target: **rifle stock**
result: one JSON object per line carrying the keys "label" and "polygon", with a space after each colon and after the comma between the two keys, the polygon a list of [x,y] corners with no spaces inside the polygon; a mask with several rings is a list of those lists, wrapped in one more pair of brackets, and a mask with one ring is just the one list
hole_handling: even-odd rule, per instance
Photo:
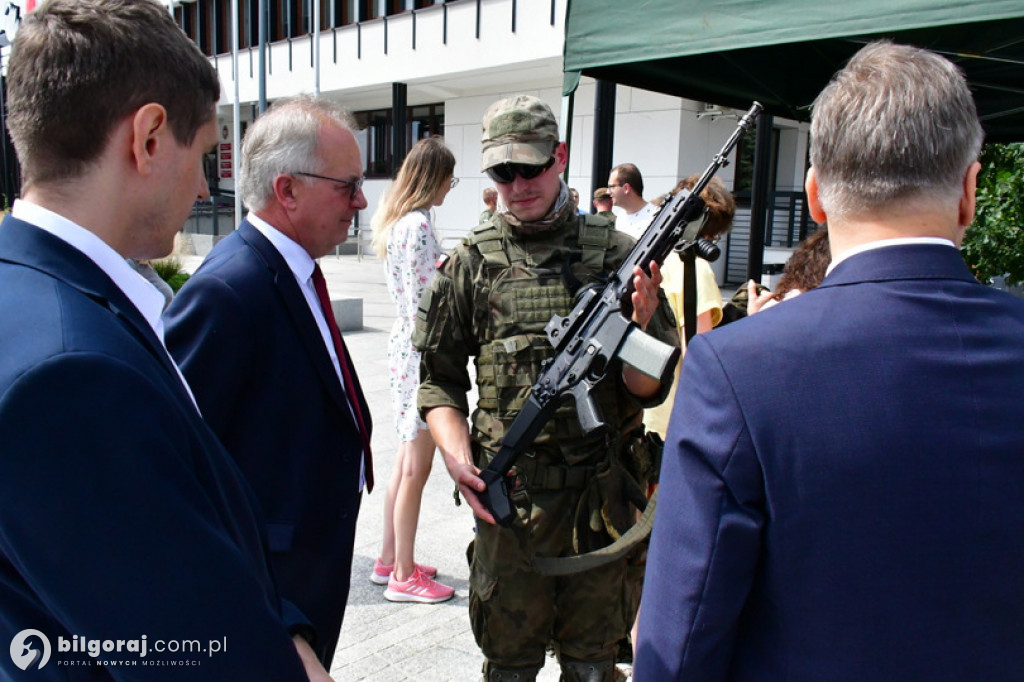
{"label": "rifle stock", "polygon": [[500,525],[510,526],[515,517],[507,476],[520,455],[527,450],[560,403],[569,396],[574,398],[581,429],[587,436],[607,427],[591,394],[593,389],[605,376],[616,358],[663,382],[670,380],[680,353],[679,346],[670,346],[642,332],[632,320],[633,273],[638,266],[649,274],[652,261],[661,264],[674,248],[690,248],[698,240],[704,206],[700,195],[717,171],[728,163],[727,157],[745,131],[752,126],[763,106],[756,102],[740,120],[732,135],[691,190],[680,191],[667,200],[632,250],[603,286],[584,290],[570,314],[553,318],[544,329],[556,353],[546,365],[531,390],[531,395],[506,432],[498,452],[481,475],[488,487],[479,497]]}

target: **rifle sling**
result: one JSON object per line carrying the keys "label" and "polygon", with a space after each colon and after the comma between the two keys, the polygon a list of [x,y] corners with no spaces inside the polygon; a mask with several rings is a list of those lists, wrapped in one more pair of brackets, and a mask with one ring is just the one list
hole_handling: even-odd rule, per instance
{"label": "rifle sling", "polygon": [[533,562],[534,569],[542,575],[561,576],[578,573],[610,563],[624,556],[649,535],[653,524],[658,490],[656,489],[650,499],[640,519],[622,536],[606,547],[583,554],[565,557],[534,557]]}
{"label": "rifle sling", "polygon": [[683,310],[685,343],[683,345],[684,351],[697,331],[697,314],[696,307],[697,293],[695,255],[694,247],[692,246],[679,254],[683,264]]}

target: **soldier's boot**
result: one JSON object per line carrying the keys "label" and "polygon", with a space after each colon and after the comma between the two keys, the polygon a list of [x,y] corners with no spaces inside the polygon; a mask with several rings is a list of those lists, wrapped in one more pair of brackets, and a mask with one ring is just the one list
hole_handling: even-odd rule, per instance
{"label": "soldier's boot", "polygon": [[535,682],[538,674],[540,670],[540,666],[536,667],[522,668],[505,668],[497,666],[491,662],[485,660],[483,667],[483,676],[480,682]]}
{"label": "soldier's boot", "polygon": [[560,682],[615,682],[615,659],[610,659],[594,661],[583,661],[571,659],[563,656],[560,661],[561,671]]}

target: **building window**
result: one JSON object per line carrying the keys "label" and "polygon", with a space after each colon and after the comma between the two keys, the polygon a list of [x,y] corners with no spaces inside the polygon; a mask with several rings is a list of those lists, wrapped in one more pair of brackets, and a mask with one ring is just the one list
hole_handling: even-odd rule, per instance
{"label": "building window", "polygon": [[320,25],[320,30],[327,30],[334,26],[338,26],[342,24],[337,20],[335,7],[336,3],[332,0],[314,0],[319,3]]}
{"label": "building window", "polygon": [[288,29],[291,23],[291,13],[290,3],[286,0],[275,0],[271,2],[268,1],[270,6],[269,10],[268,33],[270,41],[278,41],[289,37]]}
{"label": "building window", "polygon": [[355,4],[352,0],[273,0],[271,12],[271,32],[272,40],[281,40],[286,38],[307,35],[313,31],[314,7],[313,2],[317,2],[319,7],[320,31],[348,23],[344,20],[351,10],[351,6]]}
{"label": "building window", "polygon": [[211,24],[211,42],[209,54],[214,55],[229,52],[231,48],[231,25],[230,4],[209,0],[209,13]]}
{"label": "building window", "polygon": [[[239,49],[258,46],[259,42],[260,16],[259,18],[260,4],[259,0],[239,0],[238,6],[239,16]],[[227,39],[226,52],[230,52],[231,48],[230,3],[221,3],[226,5],[225,19]],[[268,34],[272,33],[268,24]]]}
{"label": "building window", "polygon": [[430,6],[436,4],[443,4],[443,0],[356,0],[360,9],[359,21],[380,18]]}
{"label": "building window", "polygon": [[[355,115],[365,156],[365,173],[368,178],[392,178],[396,170],[392,154],[392,108],[358,112]],[[442,134],[444,125],[444,103],[410,106],[407,111],[406,141],[409,149],[417,141],[429,136]]]}
{"label": "building window", "polygon": [[[269,33],[271,41],[278,41],[309,34],[312,28],[313,8],[311,0],[270,0],[270,8]],[[321,20],[321,28],[324,28],[324,17],[327,13],[327,6],[325,0],[316,0],[320,2]]]}
{"label": "building window", "polygon": [[194,40],[200,49],[207,55],[211,54],[210,49],[210,39],[211,39],[209,15],[207,11],[207,3],[200,0],[191,6],[195,13],[194,36]]}
{"label": "building window", "polygon": [[362,136],[365,156],[365,174],[369,177],[390,177],[391,159],[391,109],[360,112],[355,115],[357,125],[362,132]]}
{"label": "building window", "polygon": [[231,48],[231,26],[230,5],[214,0],[200,0],[195,4],[198,20],[194,35],[190,34],[203,52],[209,56],[229,52]]}
{"label": "building window", "polygon": [[332,0],[332,7],[333,15],[331,24],[334,26],[340,26],[352,24],[357,22],[361,19],[360,8],[363,0]]}
{"label": "building window", "polygon": [[417,141],[426,137],[443,134],[444,118],[444,103],[409,107],[407,117],[409,129],[407,136],[407,141],[410,148]]}
{"label": "building window", "polygon": [[424,6],[423,0],[379,0],[383,10],[387,15],[392,15],[419,8]]}
{"label": "building window", "polygon": [[181,5],[175,9],[175,19],[184,32],[195,41],[197,37],[196,23],[197,11],[196,4],[190,3]]}
{"label": "building window", "polygon": [[[398,14],[443,3],[448,0],[266,0],[268,41],[274,42],[306,35],[312,32],[313,16],[313,2],[319,2],[321,30]],[[222,54],[231,51],[231,26],[230,3],[217,0],[194,0],[180,4],[174,11],[175,20],[187,35],[208,55]],[[239,45],[242,49],[259,45],[259,0],[239,0]]]}
{"label": "building window", "polygon": [[[267,23],[268,41],[275,42],[312,33],[313,13],[313,2],[319,2],[321,30],[394,15],[443,3],[450,0],[267,0]],[[210,56],[230,52],[232,27],[229,3],[218,0],[192,0],[175,7],[174,14],[176,22],[204,53]],[[259,45],[259,0],[239,0],[239,47],[243,49]]]}
{"label": "building window", "polygon": [[[238,0],[239,49],[244,49],[259,42],[256,27],[258,20],[258,9],[253,6],[257,4],[256,0]],[[232,30],[231,3],[220,2],[219,20],[223,28],[224,36],[224,47],[223,52],[230,52],[232,48]]]}

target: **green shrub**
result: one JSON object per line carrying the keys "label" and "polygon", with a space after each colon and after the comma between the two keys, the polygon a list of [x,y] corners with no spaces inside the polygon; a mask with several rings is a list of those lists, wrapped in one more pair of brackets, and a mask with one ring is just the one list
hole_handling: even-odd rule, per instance
{"label": "green shrub", "polygon": [[174,257],[169,257],[161,260],[152,261],[151,265],[160,277],[171,286],[172,290],[176,293],[190,276],[184,269],[180,260]]}
{"label": "green shrub", "polygon": [[982,168],[978,180],[976,216],[972,226],[967,230],[962,250],[966,262],[980,282],[991,283],[993,278],[1005,275],[1007,285],[1018,285],[1024,282],[1024,143],[986,144],[981,157]]}
{"label": "green shrub", "polygon": [[177,293],[190,276],[187,272],[180,272],[168,279],[167,282],[174,292]]}

